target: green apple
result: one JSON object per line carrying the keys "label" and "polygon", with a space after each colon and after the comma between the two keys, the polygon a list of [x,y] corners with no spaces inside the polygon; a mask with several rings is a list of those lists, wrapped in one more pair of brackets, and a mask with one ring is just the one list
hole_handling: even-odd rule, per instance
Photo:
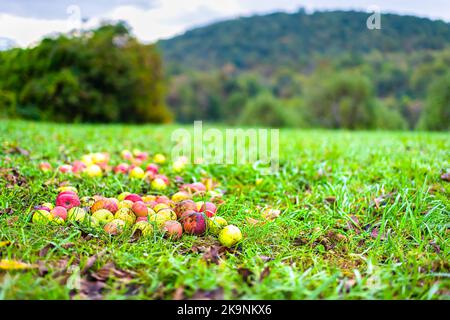
{"label": "green apple", "polygon": [[109,210],[103,209],[101,209],[96,211],[91,215],[96,219],[97,219],[100,225],[104,225],[114,220],[114,215]]}
{"label": "green apple", "polygon": [[43,210],[38,210],[36,211],[35,211],[32,217],[32,221],[33,223],[42,224],[47,224],[53,220],[53,216],[49,211]]}
{"label": "green apple", "polygon": [[84,222],[86,220],[87,214],[86,210],[82,208],[78,207],[72,207],[72,208],[68,210],[67,216],[67,220],[70,221]]}
{"label": "green apple", "polygon": [[228,225],[227,221],[223,218],[218,216],[214,216],[209,219],[208,220],[208,227],[210,232],[215,235],[218,235],[222,229]]}
{"label": "green apple", "polygon": [[239,228],[233,225],[228,225],[221,230],[219,234],[219,242],[223,245],[227,247],[231,247],[238,243],[242,238],[242,234]]}

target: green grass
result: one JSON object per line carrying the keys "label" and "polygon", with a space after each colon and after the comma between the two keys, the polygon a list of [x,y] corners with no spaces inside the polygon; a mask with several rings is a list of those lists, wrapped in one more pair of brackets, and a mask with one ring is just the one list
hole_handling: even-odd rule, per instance
{"label": "green grass", "polygon": [[[109,262],[114,262],[116,270],[127,271],[109,276],[102,290],[93,290],[105,299],[172,299],[175,295],[187,298],[205,296],[245,299],[448,299],[450,291],[449,242],[450,183],[440,179],[441,174],[450,168],[450,138],[448,133],[314,131],[280,130],[280,172],[273,176],[261,176],[249,166],[192,166],[182,175],[186,181],[198,180],[205,172],[219,181],[226,192],[219,214],[242,229],[244,239],[236,250],[222,255],[218,264],[206,263],[202,252],[194,252],[189,248],[216,245],[216,239],[209,235],[199,238],[187,235],[175,242],[156,237],[131,243],[127,232],[118,237],[76,227],[37,226],[30,222],[30,212],[33,205],[55,200],[57,184],[66,181],[77,187],[81,195],[100,194],[113,197],[123,191],[151,193],[147,184],[112,175],[98,179],[83,179],[39,172],[37,164],[45,160],[55,165],[93,151],[109,151],[114,163],[119,161],[119,152],[125,148],[140,148],[151,153],[171,151],[170,133],[178,126],[67,125],[4,121],[0,125],[0,168],[16,168],[25,183],[8,188],[7,171],[0,173],[0,241],[11,241],[10,245],[0,247],[1,258],[36,264],[41,268],[24,271],[0,271],[0,299],[79,299],[85,297],[68,285],[87,264],[90,256],[102,252],[87,272],[81,274],[82,284]],[[270,205],[282,210],[280,217],[272,222],[254,226],[245,221],[247,217],[261,220],[258,206]],[[15,146],[28,150],[30,155],[10,151]],[[356,216],[360,224],[351,226],[351,216]],[[261,184],[255,184],[258,177],[263,179]]]}

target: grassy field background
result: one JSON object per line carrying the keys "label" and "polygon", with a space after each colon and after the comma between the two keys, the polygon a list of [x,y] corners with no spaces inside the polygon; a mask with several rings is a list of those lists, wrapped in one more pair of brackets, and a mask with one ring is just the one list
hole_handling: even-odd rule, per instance
{"label": "grassy field background", "polygon": [[[448,133],[315,131],[280,130],[280,172],[273,176],[262,176],[250,166],[190,166],[182,175],[186,181],[197,181],[205,174],[218,180],[226,193],[218,214],[241,228],[245,238],[237,248],[228,252],[219,249],[217,240],[209,235],[203,237],[185,236],[177,242],[158,238],[130,242],[129,232],[117,237],[75,227],[36,226],[30,222],[32,207],[43,202],[54,202],[59,184],[67,181],[78,189],[81,196],[97,194],[115,196],[124,191],[154,194],[147,183],[113,175],[97,178],[82,178],[39,171],[38,163],[48,160],[53,166],[77,159],[89,152],[110,151],[113,163],[118,163],[120,150],[138,148],[153,153],[162,152],[169,155],[173,144],[170,140],[171,133],[177,126],[64,125],[27,122],[0,121],[0,242],[6,241],[0,248],[1,258],[22,261],[38,267],[22,271],[0,271],[0,299],[126,299],[234,298],[251,299],[448,299],[450,294],[449,241],[450,183],[440,177],[450,166],[450,138]],[[272,222],[263,221],[259,207],[269,206],[282,210],[281,216]],[[177,190],[173,186],[166,194],[173,194]],[[72,284],[80,279],[80,288]],[[248,218],[261,221],[255,225]]]}

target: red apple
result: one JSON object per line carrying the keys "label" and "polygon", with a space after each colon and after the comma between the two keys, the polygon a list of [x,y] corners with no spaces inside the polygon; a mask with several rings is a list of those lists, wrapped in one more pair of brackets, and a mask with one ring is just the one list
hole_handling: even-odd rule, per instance
{"label": "red apple", "polygon": [[52,167],[50,163],[46,162],[41,162],[39,165],[39,169],[42,171],[48,171],[52,170]]}
{"label": "red apple", "polygon": [[129,200],[133,202],[141,201],[142,203],[142,199],[139,195],[135,194],[130,194],[126,196],[124,200]]}
{"label": "red apple", "polygon": [[137,217],[147,217],[148,213],[148,209],[145,203],[141,201],[138,201],[134,203],[132,207],[132,210]]}
{"label": "red apple", "polygon": [[61,218],[65,221],[67,218],[67,212],[66,208],[65,208],[61,206],[57,206],[50,211],[52,213],[53,217],[59,217]]}
{"label": "red apple", "polygon": [[118,205],[116,201],[107,198],[96,201],[91,207],[91,212],[93,213],[101,209],[105,209],[109,211],[114,214],[119,210]]}
{"label": "red apple", "polygon": [[137,216],[136,223],[137,223],[141,221],[149,222],[148,221],[148,216],[139,216],[138,218]]}
{"label": "red apple", "polygon": [[64,191],[57,196],[56,201],[56,206],[61,206],[65,208],[67,210],[73,207],[77,207],[81,204],[78,196],[76,193],[69,191]]}
{"label": "red apple", "polygon": [[86,168],[86,166],[84,162],[77,160],[73,162],[72,167],[72,171],[75,173],[79,173],[85,170]]}
{"label": "red apple", "polygon": [[217,208],[213,203],[209,202],[205,202],[202,206],[200,210],[200,211],[205,213],[208,217],[210,217],[214,216],[217,210]]}
{"label": "red apple", "polygon": [[170,183],[170,182],[167,176],[159,174],[156,174],[154,177],[154,179],[159,179],[163,180],[166,185],[169,185]]}
{"label": "red apple", "polygon": [[203,234],[206,230],[206,218],[204,214],[196,212],[194,212],[190,214],[185,214],[182,221],[183,221],[183,227],[186,233],[195,235],[199,235]]}
{"label": "red apple", "polygon": [[179,222],[175,221],[166,221],[163,226],[164,236],[173,239],[177,239],[181,238],[183,231],[182,225]]}
{"label": "red apple", "polygon": [[155,164],[149,164],[146,169],[146,171],[150,171],[151,172],[155,175],[158,174],[159,167]]}
{"label": "red apple", "polygon": [[176,204],[174,210],[177,215],[178,218],[180,218],[184,212],[189,211],[189,210],[196,211],[197,209],[196,203],[192,200],[188,199],[189,200],[184,200]]}
{"label": "red apple", "polygon": [[170,200],[167,196],[157,196],[155,200],[158,203],[164,203],[169,205],[171,201]]}
{"label": "red apple", "polygon": [[72,166],[67,164],[63,165],[62,165],[58,168],[61,173],[68,173],[72,171]]}
{"label": "red apple", "polygon": [[128,172],[129,166],[129,165],[125,163],[121,163],[114,168],[114,173],[119,174],[119,173],[126,174]]}

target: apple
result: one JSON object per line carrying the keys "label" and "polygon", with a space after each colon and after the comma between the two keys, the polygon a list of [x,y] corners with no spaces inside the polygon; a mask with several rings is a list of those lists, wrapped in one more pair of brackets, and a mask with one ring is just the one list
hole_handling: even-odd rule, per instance
{"label": "apple", "polygon": [[54,208],[50,208],[44,205],[36,205],[38,206],[34,206],[33,209],[36,210],[44,210],[50,212],[52,212],[50,211]]}
{"label": "apple", "polygon": [[151,201],[155,201],[156,200],[156,196],[152,195],[147,195],[142,197],[142,201],[146,203]]}
{"label": "apple", "polygon": [[181,238],[183,231],[182,225],[179,222],[171,220],[172,221],[167,221],[164,223],[162,228],[165,236],[166,237],[173,239],[177,239]]}
{"label": "apple", "polygon": [[32,221],[33,223],[42,224],[47,224],[53,220],[53,216],[49,211],[45,210],[38,210],[36,211],[35,211],[32,217]]}
{"label": "apple", "polygon": [[131,194],[127,195],[124,199],[125,200],[129,200],[133,202],[142,201],[140,202],[144,201],[142,199],[139,195],[135,194]]}
{"label": "apple", "polygon": [[206,230],[206,218],[204,214],[202,213],[194,212],[192,213],[184,216],[182,220],[183,223],[183,227],[186,233],[195,235],[199,235],[203,234]]}
{"label": "apple", "polygon": [[63,165],[62,165],[57,169],[62,173],[68,173],[72,171],[72,166],[67,164]]}
{"label": "apple", "polygon": [[55,217],[59,217],[66,221],[67,218],[67,213],[68,215],[66,208],[65,208],[61,206],[56,206],[50,211],[54,218]]}
{"label": "apple", "polygon": [[79,207],[81,203],[77,194],[76,193],[72,193],[69,191],[64,191],[57,196],[56,201],[56,206],[61,206],[65,208],[67,210],[73,207]]}
{"label": "apple", "polygon": [[72,193],[78,194],[78,190],[75,187],[71,186],[63,186],[61,187],[60,187],[56,190],[60,193],[66,192],[68,191]]}
{"label": "apple", "polygon": [[197,211],[201,211],[201,209],[203,206],[205,202],[203,201],[197,201],[196,203]]}
{"label": "apple", "polygon": [[128,173],[129,167],[129,165],[125,163],[121,163],[114,167],[114,173],[119,174],[124,174]]}
{"label": "apple", "polygon": [[169,178],[167,176],[160,174],[158,174],[154,176],[154,179],[159,179],[163,180],[166,185],[169,185],[170,183]]}
{"label": "apple", "polygon": [[128,150],[127,151],[126,149],[121,152],[121,157],[126,160],[131,160],[133,157],[132,153]]}
{"label": "apple", "polygon": [[208,217],[213,217],[215,214],[217,210],[217,208],[213,203],[209,202],[205,202],[202,206],[200,210],[200,212],[204,212]]}
{"label": "apple", "polygon": [[131,209],[137,217],[144,217],[148,216],[148,209],[144,202],[140,201],[138,201],[134,203]]}
{"label": "apple", "polygon": [[177,217],[176,213],[172,210],[168,208],[166,208],[158,211],[157,214],[166,216],[168,219],[169,220],[176,220],[177,218]]}
{"label": "apple", "polygon": [[86,210],[82,208],[78,207],[73,207],[69,209],[67,213],[67,220],[71,221],[84,222],[87,218],[88,216]]}
{"label": "apple", "polygon": [[153,160],[156,164],[161,164],[165,163],[166,159],[166,157],[162,154],[159,153],[154,155]]}
{"label": "apple", "polygon": [[218,216],[214,216],[208,220],[208,229],[212,234],[217,235],[218,235],[223,228],[224,227],[228,225],[227,221],[223,218]]}
{"label": "apple", "polygon": [[150,163],[152,164],[147,165],[146,170],[147,172],[151,172],[155,175],[158,174],[159,168],[156,164]]}
{"label": "apple", "polygon": [[114,219],[114,217],[113,213],[105,209],[101,209],[96,211],[92,214],[92,217],[96,218],[98,220],[99,224],[103,225],[110,222]]}
{"label": "apple", "polygon": [[150,223],[154,223],[155,224],[159,227],[160,227],[167,221],[173,220],[170,217],[164,214],[157,214],[159,213],[149,216],[149,219],[148,219]]}
{"label": "apple", "polygon": [[223,245],[227,247],[231,247],[238,243],[242,238],[242,234],[239,228],[233,225],[228,225],[221,230],[219,234],[219,242]]}
{"label": "apple", "polygon": [[48,208],[49,210],[47,211],[51,211],[52,208],[53,210],[54,206],[52,203],[43,203],[41,206],[44,208]]}
{"label": "apple", "polygon": [[91,212],[93,213],[101,209],[105,209],[109,211],[113,214],[114,214],[119,210],[118,205],[115,201],[110,199],[111,198],[106,198],[108,199],[104,199],[96,201],[91,207]]}
{"label": "apple", "polygon": [[101,167],[96,164],[92,164],[86,168],[84,172],[90,177],[101,177],[103,173]]}
{"label": "apple", "polygon": [[95,199],[93,197],[85,196],[86,197],[82,197],[80,200],[81,205],[79,206],[85,207],[89,207],[89,208],[95,203]]}
{"label": "apple", "polygon": [[115,213],[114,218],[117,219],[125,221],[127,224],[131,225],[135,223],[136,219],[136,217],[134,213],[128,208],[123,208],[121,209],[120,209]]}
{"label": "apple", "polygon": [[164,203],[169,205],[171,201],[170,200],[167,196],[161,195],[160,196],[156,196],[155,201],[158,203]]}
{"label": "apple", "polygon": [[81,161],[77,160],[72,163],[72,172],[77,173],[83,172],[86,168],[87,167],[85,163]]}
{"label": "apple", "polygon": [[171,198],[173,202],[181,202],[181,201],[190,199],[191,197],[187,192],[183,191],[179,191],[172,195],[172,198]]}
{"label": "apple", "polygon": [[189,200],[184,200],[176,204],[174,209],[177,216],[179,218],[181,217],[183,213],[190,210],[193,211],[197,211],[197,207],[195,202],[191,200],[187,199]]}
{"label": "apple", "polygon": [[123,192],[116,198],[120,201],[118,202],[125,200],[126,197],[132,193],[128,192]]}
{"label": "apple", "polygon": [[147,237],[151,236],[153,233],[153,225],[146,221],[140,221],[136,223],[133,228],[133,234],[138,231],[140,231],[142,235],[142,236]]}
{"label": "apple", "polygon": [[39,164],[39,168],[40,170],[45,172],[53,170],[52,169],[52,167],[50,163],[46,162],[42,162]]}
{"label": "apple", "polygon": [[173,161],[172,167],[172,171],[178,173],[182,172],[183,171],[185,167],[185,163],[179,160],[178,160],[174,162]]}
{"label": "apple", "polygon": [[143,162],[144,161],[148,158],[148,154],[147,152],[143,152],[139,150],[136,150],[138,151],[134,153],[135,158]]}
{"label": "apple", "polygon": [[118,209],[127,208],[131,209],[134,203],[135,202],[133,202],[129,200],[122,200],[124,201],[120,201],[118,205]]}
{"label": "apple", "polygon": [[87,155],[83,155],[81,158],[81,160],[87,167],[95,163],[93,161],[92,155],[88,154]]}
{"label": "apple", "polygon": [[142,168],[137,166],[132,169],[131,168],[130,174],[129,174],[131,178],[142,179],[144,177],[145,173],[143,169]]}
{"label": "apple", "polygon": [[109,234],[112,235],[117,235],[121,233],[122,233],[125,228],[126,224],[125,221],[119,219],[115,219],[109,222],[104,225],[104,231]]}
{"label": "apple", "polygon": [[170,207],[170,206],[164,203],[159,203],[153,207],[153,209],[157,214],[160,210],[165,209],[169,209]]}
{"label": "apple", "polygon": [[148,216],[144,217],[137,217],[136,219],[136,223],[143,221],[148,222]]}
{"label": "apple", "polygon": [[164,190],[168,187],[167,186],[163,179],[158,178],[152,181],[151,184],[152,189],[160,191]]}

